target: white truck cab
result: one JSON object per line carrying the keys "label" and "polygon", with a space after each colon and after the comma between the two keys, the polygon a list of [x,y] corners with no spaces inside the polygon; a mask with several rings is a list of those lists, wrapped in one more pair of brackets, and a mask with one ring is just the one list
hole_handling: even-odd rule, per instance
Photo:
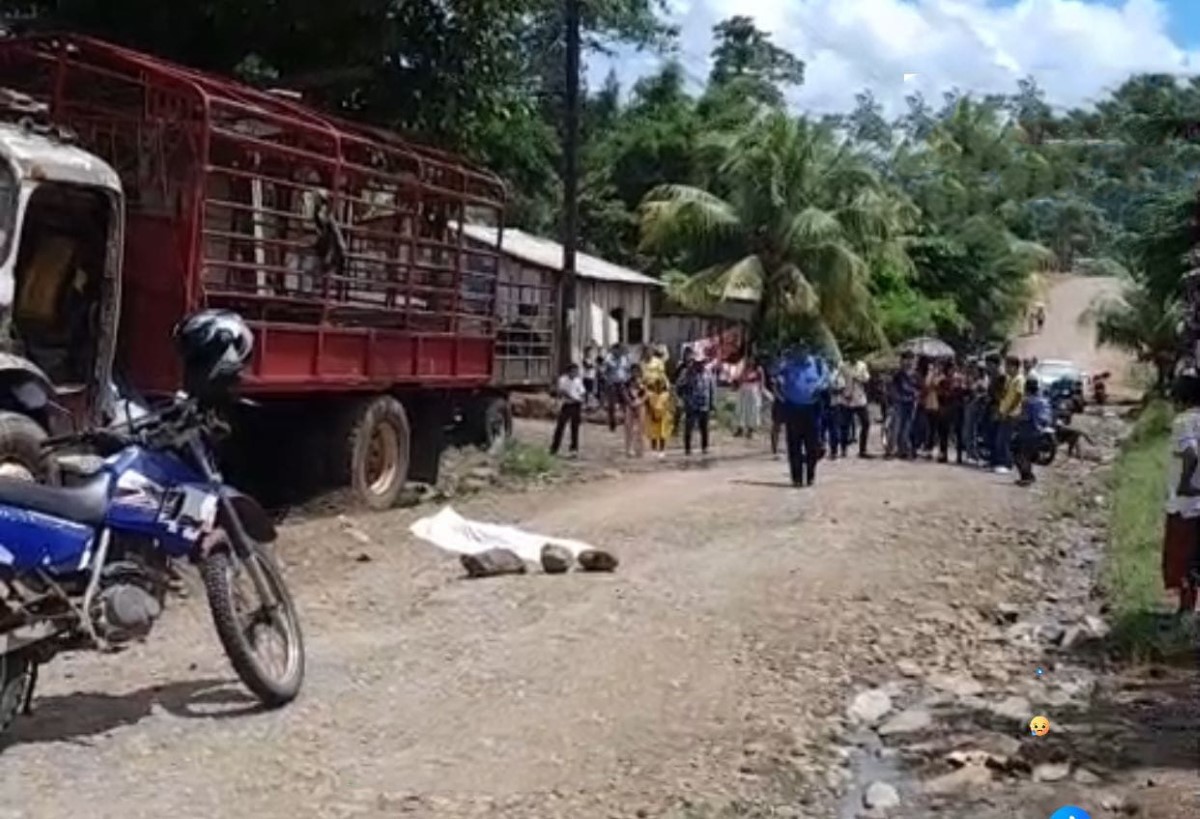
{"label": "white truck cab", "polygon": [[13,458],[23,462],[31,459],[29,441],[12,444],[6,431],[9,426],[28,427],[28,423],[6,424],[3,418],[19,415],[45,429],[69,427],[73,423],[104,422],[111,399],[110,385],[119,314],[121,261],[123,248],[124,200],[120,178],[112,167],[94,155],[72,144],[68,135],[26,120],[19,123],[0,122],[0,476]]}

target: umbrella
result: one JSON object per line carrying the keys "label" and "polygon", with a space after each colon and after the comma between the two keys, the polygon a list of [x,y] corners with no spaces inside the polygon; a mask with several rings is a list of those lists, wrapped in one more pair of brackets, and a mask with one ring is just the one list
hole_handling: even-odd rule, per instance
{"label": "umbrella", "polygon": [[924,357],[934,359],[944,359],[953,358],[957,355],[952,347],[939,339],[928,337],[917,337],[904,342],[897,347],[899,352],[909,352],[918,357]]}

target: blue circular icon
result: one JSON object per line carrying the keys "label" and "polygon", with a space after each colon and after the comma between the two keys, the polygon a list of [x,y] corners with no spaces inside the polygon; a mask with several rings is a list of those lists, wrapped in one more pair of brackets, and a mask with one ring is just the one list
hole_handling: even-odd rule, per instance
{"label": "blue circular icon", "polygon": [[1087,811],[1075,806],[1065,806],[1055,811],[1049,819],[1092,819]]}

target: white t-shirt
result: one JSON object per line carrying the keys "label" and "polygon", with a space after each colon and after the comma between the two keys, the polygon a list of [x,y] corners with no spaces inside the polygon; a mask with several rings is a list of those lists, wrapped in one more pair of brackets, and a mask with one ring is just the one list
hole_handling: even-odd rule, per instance
{"label": "white t-shirt", "polygon": [[581,403],[586,396],[586,392],[582,377],[577,376],[573,378],[566,374],[560,376],[557,385],[557,391],[560,397],[569,402]]}
{"label": "white t-shirt", "polygon": [[870,372],[865,362],[859,361],[845,368],[844,375],[846,384],[845,401],[847,406],[856,408],[868,406],[867,392],[867,388],[870,377]]}
{"label": "white t-shirt", "polygon": [[[1200,497],[1179,497],[1176,492],[1181,477],[1183,460],[1182,455],[1189,450],[1200,456],[1200,410],[1193,409],[1181,414],[1174,420],[1172,434],[1172,455],[1169,466],[1168,499],[1166,509],[1168,514],[1178,514],[1186,518],[1200,517]],[[1192,487],[1200,491],[1200,468],[1192,476]]]}

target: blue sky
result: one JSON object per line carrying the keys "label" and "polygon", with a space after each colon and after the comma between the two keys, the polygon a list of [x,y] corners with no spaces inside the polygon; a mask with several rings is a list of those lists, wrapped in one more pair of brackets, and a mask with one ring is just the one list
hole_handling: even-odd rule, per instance
{"label": "blue sky", "polygon": [[[1033,74],[1056,106],[1084,105],[1134,72],[1200,73],[1200,0],[668,0],[672,16],[681,29],[680,57],[689,75],[698,81],[707,75],[711,25],[733,14],[749,14],[780,43],[807,62],[807,81],[790,99],[797,109],[820,113],[850,108],[856,92],[868,87],[892,113],[901,110],[904,96],[917,89],[933,100],[952,87],[988,92],[1009,91],[1020,77]],[[655,55],[623,53],[616,60],[590,59],[589,80],[597,84],[612,66],[627,86],[640,75],[653,71],[663,59]]]}

